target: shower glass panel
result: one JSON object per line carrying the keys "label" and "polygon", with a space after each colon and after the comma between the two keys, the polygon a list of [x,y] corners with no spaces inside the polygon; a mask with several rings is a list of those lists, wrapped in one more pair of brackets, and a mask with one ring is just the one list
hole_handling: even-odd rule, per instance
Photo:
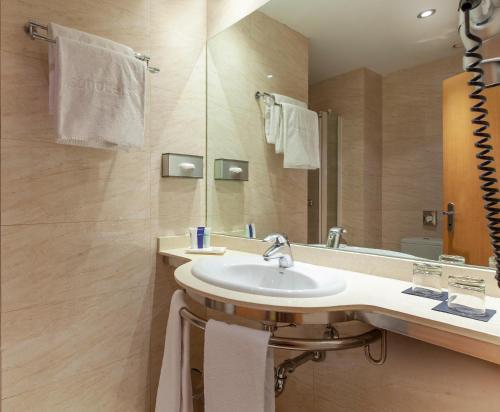
{"label": "shower glass panel", "polygon": [[325,242],[327,234],[329,228],[340,224],[339,219],[339,198],[338,193],[339,189],[340,147],[340,117],[335,113],[330,111],[319,113],[321,164],[321,170],[308,170],[308,244],[320,244]]}

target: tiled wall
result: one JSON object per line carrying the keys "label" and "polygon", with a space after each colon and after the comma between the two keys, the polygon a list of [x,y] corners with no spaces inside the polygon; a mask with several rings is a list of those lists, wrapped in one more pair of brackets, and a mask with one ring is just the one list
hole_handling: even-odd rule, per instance
{"label": "tiled wall", "polygon": [[[207,51],[208,55],[207,95],[208,107],[207,129],[208,149],[207,157],[208,167],[208,190],[207,197],[208,223],[215,231],[244,235],[244,224],[254,222],[259,237],[272,232],[286,232],[291,240],[298,242],[307,242],[307,171],[283,168],[283,156],[275,154],[273,146],[265,142],[263,118],[264,102],[255,99],[256,91],[276,92],[308,102],[308,43],[305,37],[260,12],[255,12],[209,40]],[[213,164],[215,158],[223,158],[245,160],[249,162],[249,178],[248,182],[226,181],[214,181],[213,176]]]}
{"label": "tiled wall", "polygon": [[313,110],[331,110],[341,116],[341,175],[340,224],[349,231],[344,237],[350,245],[380,247],[381,229],[380,209],[381,201],[381,132],[381,76],[367,69],[360,69],[325,80],[310,86],[310,105]]}
{"label": "tiled wall", "polygon": [[[203,156],[205,151],[205,69],[206,3],[199,0],[10,0],[2,2],[1,16],[2,218],[1,304],[2,360],[2,411],[147,411],[150,404],[149,349],[152,332],[162,339],[165,324],[156,320],[165,318],[168,306],[168,290],[172,285],[162,266],[155,276],[155,235],[183,233],[188,225],[203,223],[205,214],[204,180],[160,179],[160,156],[162,152],[186,152]],[[29,40],[22,27],[30,18],[45,24],[52,21],[112,39],[152,56],[153,64],[161,68],[160,74],[148,75],[147,143],[142,151],[117,153],[55,144],[52,120],[48,113],[47,43]]]}
{"label": "tiled wall", "polygon": [[207,36],[209,39],[224,30],[244,17],[250,14],[271,0],[208,0],[207,5]]}
{"label": "tiled wall", "polygon": [[311,362],[297,369],[288,381],[286,390],[277,403],[277,412],[424,412],[441,412],[445,411],[466,412],[474,411],[483,412],[495,412],[500,401],[498,386],[500,379],[500,369],[497,365],[399,335],[388,334],[388,355],[386,363],[381,366],[372,365],[365,359],[362,348],[327,353],[327,360],[322,363]]}
{"label": "tiled wall", "polygon": [[387,249],[400,250],[400,239],[406,237],[425,236],[442,237],[441,217],[437,228],[422,226],[422,210],[442,210],[442,83],[444,79],[451,77],[462,71],[460,54],[433,62],[392,73],[383,78],[383,164],[382,197],[383,247]]}

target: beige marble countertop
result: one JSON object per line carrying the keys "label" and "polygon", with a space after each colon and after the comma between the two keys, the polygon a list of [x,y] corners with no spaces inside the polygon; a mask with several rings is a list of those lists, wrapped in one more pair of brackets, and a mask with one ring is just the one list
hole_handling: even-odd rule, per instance
{"label": "beige marble countertop", "polygon": [[[487,308],[498,311],[488,323],[432,310],[440,301],[400,293],[411,286],[410,282],[393,278],[351,271],[345,273],[347,286],[343,292],[332,296],[308,298],[288,298],[257,295],[234,291],[212,285],[198,279],[191,274],[191,268],[195,261],[201,258],[220,259],[221,256],[198,255],[186,253],[186,248],[159,249],[159,253],[170,258],[178,259],[175,279],[183,287],[192,292],[218,301],[256,309],[284,312],[305,313],[341,311],[345,310],[384,315],[403,322],[410,326],[396,332],[500,364],[500,297],[486,296]],[[225,256],[242,254],[247,256],[248,252],[228,250]]]}

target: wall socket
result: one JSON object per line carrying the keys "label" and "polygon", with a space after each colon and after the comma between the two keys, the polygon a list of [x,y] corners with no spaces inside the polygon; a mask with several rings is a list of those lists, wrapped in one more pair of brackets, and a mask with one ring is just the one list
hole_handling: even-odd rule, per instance
{"label": "wall socket", "polygon": [[423,224],[424,226],[437,227],[438,223],[438,211],[434,210],[424,210],[423,213]]}

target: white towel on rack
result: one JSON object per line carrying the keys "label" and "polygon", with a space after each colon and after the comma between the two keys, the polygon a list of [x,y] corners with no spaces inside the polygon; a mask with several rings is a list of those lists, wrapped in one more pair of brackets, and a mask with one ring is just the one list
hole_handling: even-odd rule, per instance
{"label": "white towel on rack", "polygon": [[208,320],[205,332],[204,375],[205,412],[273,412],[275,407],[274,400],[274,372],[273,351],[267,347],[271,333],[224,323],[213,320]]}
{"label": "white towel on rack", "polygon": [[320,165],[319,136],[319,125],[318,116],[316,112],[286,103],[282,103],[282,111],[284,151],[284,168],[311,169],[318,169]]}
{"label": "white towel on rack", "polygon": [[[265,134],[267,143],[274,144],[279,140],[280,125],[281,119],[281,108],[280,103],[287,103],[297,105],[297,106],[307,108],[307,104],[299,100],[286,96],[274,93],[272,93],[273,99],[266,96],[264,98],[266,103],[265,112]],[[276,152],[281,154],[282,152]]]}
{"label": "white towel on rack", "polygon": [[[63,37],[83,43],[100,47],[131,56],[135,56],[133,49],[127,46],[101,37],[63,26],[51,22],[48,26],[48,34],[49,38],[53,39],[57,42],[57,37]],[[57,49],[55,44],[50,44],[48,51],[49,69],[49,113],[55,114],[55,98],[57,94],[57,78],[55,69],[57,58]]]}
{"label": "white towel on rack", "polygon": [[144,124],[145,78],[146,68],[144,62],[135,58],[133,54],[128,54],[78,41],[62,36],[57,36],[55,46],[55,68],[52,79],[55,81],[52,101],[56,122],[58,143],[108,149],[125,149],[142,148],[144,141]]}
{"label": "white towel on rack", "polygon": [[171,301],[161,371],[156,400],[156,412],[190,412],[193,410],[190,362],[189,355],[189,345],[190,341],[189,336],[190,330],[189,323],[183,320],[179,313],[180,309],[187,306],[185,300],[185,293],[181,289],[174,292]]}

